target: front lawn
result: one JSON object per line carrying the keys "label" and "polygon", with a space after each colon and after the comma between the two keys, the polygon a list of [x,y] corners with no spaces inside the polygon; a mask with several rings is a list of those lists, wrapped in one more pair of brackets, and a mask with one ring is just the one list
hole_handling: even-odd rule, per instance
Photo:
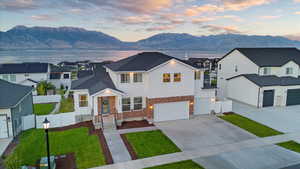
{"label": "front lawn", "polygon": [[73,97],[70,97],[66,98],[62,97],[61,104],[59,110],[58,114],[59,113],[74,112],[74,102],[72,98]]}
{"label": "front lawn", "polygon": [[300,144],[294,141],[288,141],[286,142],[278,143],[277,145],[293,151],[300,153]]}
{"label": "front lawn", "polygon": [[159,130],[158,130],[153,131],[139,132],[133,133],[129,133],[125,134],[125,136],[134,150],[137,155],[138,158],[144,158],[149,157],[166,154],[178,152],[182,151],[172,142],[172,141]]}
{"label": "front lawn", "polygon": [[191,160],[186,160],[188,161],[182,161],[174,163],[162,165],[148,168],[144,168],[147,169],[204,169],[204,168]]}
{"label": "front lawn", "polygon": [[251,133],[259,137],[265,137],[277,135],[284,134],[280,132],[268,127],[264,125],[247,118],[237,114],[227,114],[229,115],[219,116],[219,117],[224,120],[225,120],[241,128],[246,130]]}
{"label": "front lawn", "polygon": [[[88,134],[88,128],[84,127],[73,129],[63,131],[49,132],[50,144],[50,149],[51,155],[56,155],[65,154],[73,152],[75,153],[76,162],[77,168],[82,169],[89,168],[105,164],[105,159],[100,145],[98,136]],[[38,159],[46,156],[45,131],[41,129],[34,129],[23,132],[20,137],[20,142],[17,146],[13,153],[8,156],[5,161],[7,165],[13,163],[19,165],[34,165]]]}
{"label": "front lawn", "polygon": [[49,114],[53,111],[55,107],[55,103],[48,103],[46,104],[34,104],[34,114],[39,115],[45,115]]}

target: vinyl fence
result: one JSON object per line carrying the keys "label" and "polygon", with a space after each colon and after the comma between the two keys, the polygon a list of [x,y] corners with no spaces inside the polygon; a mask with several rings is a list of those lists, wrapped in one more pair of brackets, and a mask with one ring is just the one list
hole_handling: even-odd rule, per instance
{"label": "vinyl fence", "polygon": [[228,100],[224,101],[218,101],[214,103],[213,102],[210,106],[210,109],[216,112],[217,113],[231,112],[232,110],[232,102],[231,100]]}
{"label": "vinyl fence", "polygon": [[76,118],[74,117],[78,114],[75,112],[69,112],[71,113],[66,113],[54,114],[48,115],[36,116],[36,128],[43,128],[43,121],[45,120],[46,116],[47,118],[50,122],[50,128],[61,127],[62,127],[75,124],[76,122]]}
{"label": "vinyl fence", "polygon": [[32,115],[23,116],[22,119],[22,130],[26,130],[28,129],[35,128],[35,115],[32,114]]}
{"label": "vinyl fence", "polygon": [[61,96],[59,95],[47,95],[45,96],[33,96],[33,102],[34,104],[45,103],[56,103],[61,101]]}

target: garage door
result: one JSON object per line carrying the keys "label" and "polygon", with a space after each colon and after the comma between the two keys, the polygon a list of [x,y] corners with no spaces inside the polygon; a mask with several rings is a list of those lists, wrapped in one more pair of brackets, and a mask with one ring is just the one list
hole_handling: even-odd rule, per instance
{"label": "garage door", "polygon": [[156,122],[172,120],[184,119],[188,119],[189,117],[189,102],[187,101],[183,102],[176,102],[168,103],[154,104],[154,121]]}
{"label": "garage door", "polygon": [[286,105],[300,105],[300,89],[291,89],[287,90],[287,100]]}
{"label": "garage door", "polygon": [[194,113],[195,115],[206,114],[210,114],[210,106],[211,102],[210,98],[205,98],[195,97],[194,106]]}
{"label": "garage door", "polygon": [[267,107],[275,105],[274,104],[274,90],[265,90],[263,93],[263,107]]}
{"label": "garage door", "polygon": [[0,115],[0,138],[7,138],[8,137],[8,133],[7,126],[6,116]]}

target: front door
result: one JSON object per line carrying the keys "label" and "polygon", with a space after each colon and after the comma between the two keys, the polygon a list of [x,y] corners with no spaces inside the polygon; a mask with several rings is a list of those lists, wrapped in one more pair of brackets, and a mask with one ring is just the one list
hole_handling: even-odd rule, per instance
{"label": "front door", "polygon": [[103,97],[102,100],[101,112],[102,114],[106,114],[110,113],[110,111],[109,98],[107,97]]}
{"label": "front door", "polygon": [[274,104],[274,90],[265,90],[263,94],[263,107],[267,107],[275,105]]}

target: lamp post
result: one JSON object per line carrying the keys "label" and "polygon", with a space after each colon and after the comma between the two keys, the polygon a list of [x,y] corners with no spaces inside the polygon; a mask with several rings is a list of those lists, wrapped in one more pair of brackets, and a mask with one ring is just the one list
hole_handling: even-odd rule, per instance
{"label": "lamp post", "polygon": [[49,139],[48,130],[50,126],[50,121],[46,120],[48,119],[46,117],[43,123],[43,128],[45,129],[46,137],[47,152],[48,169],[51,169],[50,162],[50,152],[49,143]]}

